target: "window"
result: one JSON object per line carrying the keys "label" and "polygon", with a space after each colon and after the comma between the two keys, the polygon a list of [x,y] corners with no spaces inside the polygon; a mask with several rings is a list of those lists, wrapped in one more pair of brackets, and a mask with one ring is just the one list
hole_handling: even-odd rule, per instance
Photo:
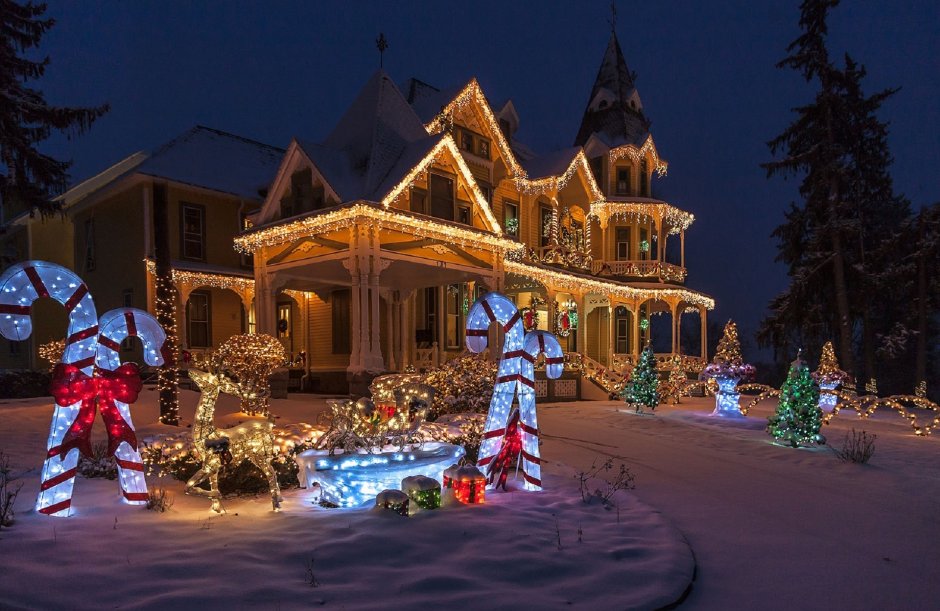
{"label": "window", "polygon": [[291,336],[291,305],[288,303],[282,303],[277,305],[277,335],[278,339],[289,339]]}
{"label": "window", "polygon": [[446,290],[446,331],[447,343],[446,347],[449,349],[459,349],[462,347],[461,334],[463,327],[463,311],[462,306],[464,297],[466,294],[466,287],[462,284],[456,284],[454,285],[449,285]]}
{"label": "window", "polygon": [[582,222],[577,221],[573,221],[572,226],[574,242],[574,247],[579,250],[583,250],[586,248],[585,235]]}
{"label": "window", "polygon": [[648,233],[647,229],[641,227],[639,231],[640,235],[640,260],[648,260],[650,257],[650,245],[648,239]]}
{"label": "window", "polygon": [[504,216],[504,221],[503,223],[505,234],[515,239],[519,239],[520,231],[519,203],[507,200],[503,200]]}
{"label": "window", "polygon": [[463,150],[471,153],[475,153],[474,149],[473,136],[471,132],[465,131],[461,131],[461,140],[460,142],[462,151]]}
{"label": "window", "polygon": [[448,220],[454,220],[455,212],[455,202],[454,179],[450,177],[433,173],[430,176],[430,189],[431,205],[430,209],[431,215]]}
{"label": "window", "polygon": [[491,186],[485,183],[477,183],[480,190],[488,204],[492,204],[493,190]]}
{"label": "window", "polygon": [[432,343],[437,341],[437,330],[436,326],[437,316],[437,287],[427,287],[418,294],[417,304],[415,342],[421,346],[427,347],[431,347]]}
{"label": "window", "polygon": [[191,293],[187,305],[187,325],[188,343],[190,347],[211,347],[210,295],[206,292],[196,291]]}
{"label": "window", "polygon": [[489,141],[479,137],[478,142],[478,155],[483,158],[489,160],[490,158],[490,145]]}
{"label": "window", "polygon": [[647,160],[645,158],[641,161],[640,172],[640,195],[645,196],[649,196],[649,172]]}
{"label": "window", "polygon": [[630,259],[630,228],[618,227],[616,230],[616,260],[621,261],[625,261]]}
{"label": "window", "polygon": [[8,340],[8,352],[10,356],[19,356],[22,351],[22,346],[24,342],[20,341],[12,340]]}
{"label": "window", "polygon": [[351,293],[350,289],[340,289],[332,292],[330,297],[331,305],[332,333],[332,354],[351,354],[350,317]]}
{"label": "window", "polygon": [[630,172],[629,168],[621,167],[617,169],[616,195],[625,195],[629,194],[630,186]]}
{"label": "window", "polygon": [[191,204],[181,204],[181,244],[182,258],[201,261],[205,260],[205,207]]}
{"label": "window", "polygon": [[[241,266],[249,268],[253,267],[253,254],[242,254],[240,258]],[[245,231],[251,228],[252,224],[248,217],[248,213],[243,213],[241,217],[240,230]]]}
{"label": "window", "polygon": [[540,206],[540,246],[545,247],[549,246],[551,242],[551,236],[553,213],[552,208],[545,206]]}
{"label": "window", "polygon": [[94,219],[90,218],[85,221],[84,246],[85,251],[84,258],[84,271],[89,272],[94,271],[96,266],[96,257],[95,236]]}
{"label": "window", "polygon": [[616,332],[615,353],[622,354],[630,352],[629,347],[629,320],[627,312],[622,314],[618,311],[615,319],[616,325]]}
{"label": "window", "polygon": [[428,193],[426,190],[412,187],[410,197],[410,210],[413,212],[428,215]]}
{"label": "window", "polygon": [[457,222],[467,225],[471,225],[471,206],[469,202],[458,202],[457,207]]}
{"label": "window", "polygon": [[134,294],[133,289],[124,289],[122,292],[122,299],[123,307],[133,307],[133,296]]}
{"label": "window", "polygon": [[120,350],[123,352],[132,352],[134,349],[134,345],[135,339],[132,335],[122,340],[120,344]]}

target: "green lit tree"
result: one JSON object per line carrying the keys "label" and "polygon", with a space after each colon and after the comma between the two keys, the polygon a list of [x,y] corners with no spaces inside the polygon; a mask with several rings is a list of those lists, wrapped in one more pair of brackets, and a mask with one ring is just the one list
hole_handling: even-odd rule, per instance
{"label": "green lit tree", "polygon": [[647,345],[641,353],[639,360],[632,373],[630,380],[621,393],[621,398],[626,402],[635,406],[638,413],[643,405],[653,410],[661,402],[658,390],[659,382],[657,374],[655,357],[650,345]]}
{"label": "green lit tree", "polygon": [[813,379],[806,363],[798,357],[791,363],[787,378],[782,387],[779,403],[775,414],[769,418],[767,431],[779,441],[789,443],[793,448],[812,442],[825,444],[825,438],[819,433],[822,421],[822,410],[819,406],[819,389]]}

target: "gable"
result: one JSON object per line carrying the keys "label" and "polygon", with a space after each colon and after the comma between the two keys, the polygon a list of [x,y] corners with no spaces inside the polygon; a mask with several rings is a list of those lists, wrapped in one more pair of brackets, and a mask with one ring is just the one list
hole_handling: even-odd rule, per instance
{"label": "gable", "polygon": [[[294,194],[299,187],[305,188],[308,184],[311,190],[322,188],[322,195],[324,204],[334,205],[340,203],[342,199],[331,184],[298,143],[295,139],[289,147],[283,158],[275,178],[258,215],[256,224],[264,224],[279,219],[281,211],[281,203],[285,197]],[[300,214],[306,211],[295,211],[292,215]]]}

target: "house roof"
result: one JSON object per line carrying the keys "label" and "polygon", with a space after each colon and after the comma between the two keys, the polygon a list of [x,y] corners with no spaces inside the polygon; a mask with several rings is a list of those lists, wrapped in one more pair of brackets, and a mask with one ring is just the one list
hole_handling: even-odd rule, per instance
{"label": "house roof", "polygon": [[79,202],[126,176],[141,174],[192,185],[253,200],[261,200],[261,191],[267,187],[277,171],[283,149],[203,126],[196,126],[151,152],[138,151],[96,175],[78,183],[55,199],[66,208]]}
{"label": "house roof", "polygon": [[643,113],[635,85],[636,74],[630,71],[626,63],[616,35],[613,31],[589,97],[586,109],[575,140],[575,145],[584,145],[594,133],[611,148],[625,144],[642,145],[649,134],[650,122]]}
{"label": "house roof", "polygon": [[203,126],[196,126],[153,152],[135,171],[139,173],[235,195],[246,199],[259,200],[276,173],[285,149],[283,149]]}
{"label": "house roof", "polygon": [[563,174],[567,171],[575,157],[582,150],[580,146],[576,146],[554,151],[528,159],[520,158],[521,164],[526,171],[529,178],[534,180],[551,176],[558,176]]}

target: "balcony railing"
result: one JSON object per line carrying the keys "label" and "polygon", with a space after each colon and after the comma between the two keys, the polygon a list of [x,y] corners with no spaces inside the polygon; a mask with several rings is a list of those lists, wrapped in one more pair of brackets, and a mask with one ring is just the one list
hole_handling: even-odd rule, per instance
{"label": "balcony railing", "polygon": [[606,275],[639,278],[654,278],[669,282],[684,282],[688,271],[683,267],[670,263],[658,261],[628,261],[593,261],[592,266],[592,273],[599,275]]}

